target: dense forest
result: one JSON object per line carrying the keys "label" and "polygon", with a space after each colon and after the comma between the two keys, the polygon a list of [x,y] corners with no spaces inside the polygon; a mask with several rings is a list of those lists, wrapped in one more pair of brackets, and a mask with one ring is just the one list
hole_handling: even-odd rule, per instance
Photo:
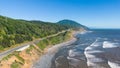
{"label": "dense forest", "polygon": [[26,41],[31,41],[36,38],[40,38],[50,35],[57,33],[63,30],[66,30],[71,28],[75,28],[77,26],[73,27],[69,26],[58,23],[54,23],[39,21],[31,21],[23,20],[13,19],[8,17],[2,16],[0,16],[0,48],[1,50],[5,48],[10,47],[12,45],[13,45],[25,42]]}

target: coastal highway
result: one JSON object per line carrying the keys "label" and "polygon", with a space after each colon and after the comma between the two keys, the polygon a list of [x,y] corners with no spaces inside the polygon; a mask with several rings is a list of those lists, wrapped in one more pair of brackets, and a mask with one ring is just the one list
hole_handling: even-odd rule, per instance
{"label": "coastal highway", "polygon": [[47,39],[47,38],[56,36],[67,31],[71,31],[69,30],[65,30],[60,32],[59,32],[55,34],[47,36],[47,37],[42,38],[33,40],[33,41],[21,44],[21,45],[14,48],[12,48],[3,52],[0,53],[0,60],[3,60],[1,59],[8,55],[17,50],[26,46],[31,45],[37,43],[42,40]]}

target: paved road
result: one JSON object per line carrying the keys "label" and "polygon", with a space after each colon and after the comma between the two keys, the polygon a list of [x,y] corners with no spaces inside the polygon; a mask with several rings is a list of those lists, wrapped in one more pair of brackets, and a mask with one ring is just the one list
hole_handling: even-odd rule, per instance
{"label": "paved road", "polygon": [[65,30],[60,32],[56,34],[55,34],[42,38],[34,40],[33,41],[22,44],[21,45],[11,49],[5,51],[1,53],[0,54],[0,60],[4,57],[19,49],[24,47],[28,45],[33,45],[31,44],[37,43],[42,40],[46,39],[50,37],[56,36],[61,33],[63,33],[67,31],[68,31],[70,30]]}

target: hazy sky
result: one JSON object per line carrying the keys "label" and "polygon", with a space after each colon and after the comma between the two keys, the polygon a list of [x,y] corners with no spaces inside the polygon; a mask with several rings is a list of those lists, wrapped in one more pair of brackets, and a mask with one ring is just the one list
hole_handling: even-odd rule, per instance
{"label": "hazy sky", "polygon": [[10,17],[19,19],[36,20],[48,21],[52,22],[56,22],[63,19],[70,19],[78,22],[82,24],[90,27],[105,28],[120,28],[120,0],[0,0],[0,15],[2,15]]}

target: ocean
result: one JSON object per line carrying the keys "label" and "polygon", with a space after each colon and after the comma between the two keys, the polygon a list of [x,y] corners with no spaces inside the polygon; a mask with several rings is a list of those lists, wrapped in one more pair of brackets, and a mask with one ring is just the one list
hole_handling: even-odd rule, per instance
{"label": "ocean", "polygon": [[[74,43],[70,45],[62,47],[55,55],[51,62],[51,67],[48,68],[120,68],[120,30],[118,29],[93,29],[93,30],[86,32],[77,34],[75,37],[77,38],[77,41]],[[39,65],[39,63],[36,64]],[[36,67],[37,68],[36,65],[34,68]],[[38,68],[40,68],[39,66]]]}

